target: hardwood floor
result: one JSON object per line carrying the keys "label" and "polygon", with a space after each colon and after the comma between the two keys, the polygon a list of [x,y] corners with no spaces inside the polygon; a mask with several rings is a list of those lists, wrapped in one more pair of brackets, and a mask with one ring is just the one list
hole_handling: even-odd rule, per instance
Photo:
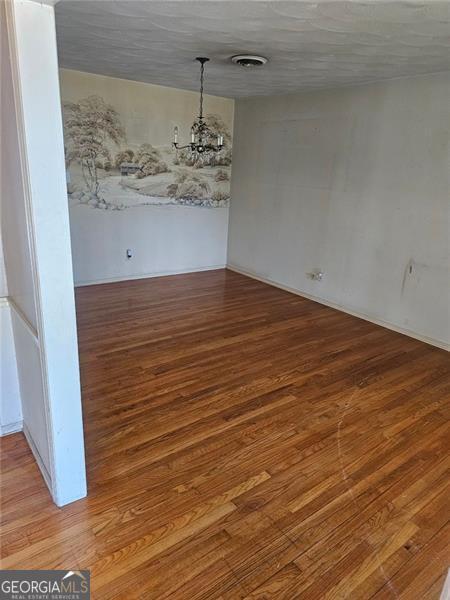
{"label": "hardwood floor", "polygon": [[449,562],[449,428],[450,366],[449,353],[229,271],[223,270],[76,289],[89,491],[89,497],[58,510],[52,503],[21,433],[2,439],[2,568],[90,568],[94,598],[192,599],[282,598],[439,599]]}

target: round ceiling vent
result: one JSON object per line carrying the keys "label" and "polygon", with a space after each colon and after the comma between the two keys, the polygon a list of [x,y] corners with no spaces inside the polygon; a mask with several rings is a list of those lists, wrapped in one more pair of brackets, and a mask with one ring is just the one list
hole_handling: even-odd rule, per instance
{"label": "round ceiling vent", "polygon": [[267,58],[261,56],[245,54],[237,55],[231,57],[231,61],[234,63],[244,67],[249,67],[262,66],[268,62]]}

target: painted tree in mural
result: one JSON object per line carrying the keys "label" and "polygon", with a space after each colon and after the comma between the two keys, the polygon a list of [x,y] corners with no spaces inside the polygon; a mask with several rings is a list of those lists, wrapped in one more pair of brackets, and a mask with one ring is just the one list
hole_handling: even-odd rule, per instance
{"label": "painted tree in mural", "polygon": [[121,150],[116,154],[114,163],[115,167],[115,168],[119,170],[121,166],[121,164],[129,162],[132,162],[134,158],[134,152],[133,150],[128,148],[129,149]]}
{"label": "painted tree in mural", "polygon": [[197,199],[208,198],[211,194],[211,189],[206,179],[200,175],[187,169],[180,169],[176,175],[174,183],[170,184],[167,189],[168,195],[179,200],[182,199]]}
{"label": "painted tree in mural", "polygon": [[137,177],[140,178],[161,173],[169,172],[168,164],[162,160],[161,155],[158,149],[154,148],[151,144],[145,143],[140,146],[135,155],[135,159],[141,170],[137,173]]}
{"label": "painted tree in mural", "polygon": [[84,180],[88,190],[98,196],[99,188],[98,168],[101,164],[110,163],[111,158],[108,146],[112,144],[118,145],[120,141],[125,139],[125,133],[116,110],[99,96],[93,95],[74,103],[70,102],[64,104],[65,129],[69,144],[67,158],[69,162],[75,160],[80,163]]}

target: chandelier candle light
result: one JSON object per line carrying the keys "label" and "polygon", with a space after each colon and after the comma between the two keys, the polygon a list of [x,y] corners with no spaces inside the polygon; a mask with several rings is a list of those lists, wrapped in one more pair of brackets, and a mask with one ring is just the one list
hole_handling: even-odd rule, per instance
{"label": "chandelier candle light", "polygon": [[200,77],[200,98],[199,115],[191,127],[191,142],[181,147],[178,142],[178,126],[174,127],[174,136],[172,145],[176,150],[189,149],[190,155],[194,160],[198,159],[201,155],[206,155],[219,152],[223,149],[224,141],[223,135],[218,134],[216,144],[212,143],[215,135],[205,122],[203,114],[203,99],[204,77],[204,64],[210,60],[206,57],[197,57],[196,60],[201,64]]}

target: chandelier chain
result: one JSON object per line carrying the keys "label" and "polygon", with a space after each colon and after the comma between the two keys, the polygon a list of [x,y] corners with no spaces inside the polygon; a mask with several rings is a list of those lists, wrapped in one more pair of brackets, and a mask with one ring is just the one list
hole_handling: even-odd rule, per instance
{"label": "chandelier chain", "polygon": [[200,105],[199,116],[200,120],[203,119],[203,100],[204,80],[204,62],[201,62],[200,84]]}

